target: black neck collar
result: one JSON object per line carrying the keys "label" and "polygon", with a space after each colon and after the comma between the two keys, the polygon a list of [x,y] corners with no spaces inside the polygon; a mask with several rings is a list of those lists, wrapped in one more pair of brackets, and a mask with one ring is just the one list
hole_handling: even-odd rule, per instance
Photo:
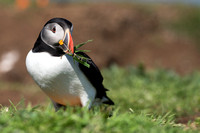
{"label": "black neck collar", "polygon": [[34,45],[33,50],[32,48],[33,53],[43,52],[47,52],[53,56],[61,56],[65,54],[62,50],[63,49],[58,48],[55,48],[55,49],[51,47],[42,41],[41,36],[40,38],[40,34],[37,40]]}

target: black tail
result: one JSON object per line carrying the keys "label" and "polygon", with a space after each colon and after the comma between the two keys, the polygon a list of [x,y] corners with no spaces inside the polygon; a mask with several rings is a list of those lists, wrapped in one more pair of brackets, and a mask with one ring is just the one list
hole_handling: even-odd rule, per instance
{"label": "black tail", "polygon": [[105,104],[112,105],[114,105],[114,103],[109,97],[105,96],[102,98],[102,102]]}

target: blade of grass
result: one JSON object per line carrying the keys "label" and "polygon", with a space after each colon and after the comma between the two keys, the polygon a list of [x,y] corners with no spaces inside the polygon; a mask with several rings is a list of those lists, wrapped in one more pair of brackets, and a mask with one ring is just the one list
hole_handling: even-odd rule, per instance
{"label": "blade of grass", "polygon": [[82,43],[75,46],[74,49],[76,50],[89,42],[92,42],[92,40],[88,40],[88,41]]}
{"label": "blade of grass", "polygon": [[13,102],[9,99],[9,103],[10,101],[11,107],[15,110],[13,111],[17,111],[17,109]]}

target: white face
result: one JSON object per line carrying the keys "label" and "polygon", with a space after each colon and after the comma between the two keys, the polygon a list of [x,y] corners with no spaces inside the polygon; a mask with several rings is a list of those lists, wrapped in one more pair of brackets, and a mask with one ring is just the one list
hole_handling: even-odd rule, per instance
{"label": "white face", "polygon": [[59,24],[55,23],[50,23],[48,24],[42,29],[41,34],[41,38],[47,45],[52,46],[56,44],[58,44],[59,41],[64,38],[65,32],[64,34],[64,30]]}

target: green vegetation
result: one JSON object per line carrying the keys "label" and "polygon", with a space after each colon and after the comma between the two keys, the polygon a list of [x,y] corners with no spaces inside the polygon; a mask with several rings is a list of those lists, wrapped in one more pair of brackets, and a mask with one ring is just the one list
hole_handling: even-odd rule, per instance
{"label": "green vegetation", "polygon": [[168,114],[165,116],[157,117],[143,113],[138,114],[130,112],[119,113],[116,109],[113,113],[113,117],[109,117],[99,110],[98,109],[89,111],[85,109],[79,109],[81,108],[73,109],[71,108],[65,111],[61,110],[56,112],[50,108],[43,109],[39,108],[29,108],[17,110],[17,111],[13,108],[1,108],[0,124],[0,128],[1,132],[27,132],[31,133],[42,132],[46,133],[53,132],[86,132],[84,133],[93,132],[150,132],[154,133],[159,132],[157,133],[164,132],[191,132],[189,131],[184,131],[183,127],[175,125],[173,121],[173,116]]}
{"label": "green vegetation", "polygon": [[192,114],[200,110],[200,104],[199,106],[200,99],[199,95],[200,89],[200,72],[195,72],[192,74],[181,77],[181,76],[172,71],[168,71],[161,69],[154,70],[149,72],[145,72],[145,70],[141,65],[137,68],[132,67],[125,69],[120,68],[116,66],[112,66],[111,68],[103,71],[103,74],[105,78],[105,86],[112,89],[111,93],[108,94],[115,100],[116,104],[126,110],[130,108],[134,109],[136,112],[139,111],[144,110],[148,112],[152,112],[161,114],[171,112],[177,116],[188,115]]}
{"label": "green vegetation", "polygon": [[80,52],[86,52],[84,53],[89,52],[91,51],[89,50],[80,50],[78,49],[89,42],[93,41],[92,40],[88,40],[88,41],[81,43],[75,46],[74,47],[74,53],[72,54],[71,52],[73,51],[68,50],[66,53],[71,56],[72,56],[75,62],[76,59],[76,61],[89,68],[90,66],[91,65],[86,62],[90,59],[86,57],[79,53]]}
{"label": "green vegetation", "polygon": [[[176,118],[186,116],[194,115],[200,111],[200,104],[199,106],[200,99],[199,94],[200,82],[200,73],[197,72],[190,75],[187,75],[182,77],[173,72],[160,69],[147,72],[141,64],[138,68],[129,67],[131,68],[122,69],[114,65],[108,69],[104,69],[102,72],[105,79],[104,85],[109,89],[108,95],[112,98],[116,105],[112,107],[103,106],[99,108],[97,107],[90,110],[83,108],[75,107],[77,108],[68,107],[67,110],[60,110],[56,113],[52,106],[40,106],[32,107],[29,105],[26,107],[21,103],[17,105],[12,104],[12,101],[10,107],[1,107],[0,112],[0,130],[2,133],[17,132],[28,132],[32,133],[39,132],[107,132],[132,132],[139,133],[144,132],[153,133],[190,132],[194,133],[198,131],[200,124],[200,118],[195,118],[195,121],[192,121],[185,125],[176,123]],[[191,123],[196,126],[194,128],[190,127]]]}

